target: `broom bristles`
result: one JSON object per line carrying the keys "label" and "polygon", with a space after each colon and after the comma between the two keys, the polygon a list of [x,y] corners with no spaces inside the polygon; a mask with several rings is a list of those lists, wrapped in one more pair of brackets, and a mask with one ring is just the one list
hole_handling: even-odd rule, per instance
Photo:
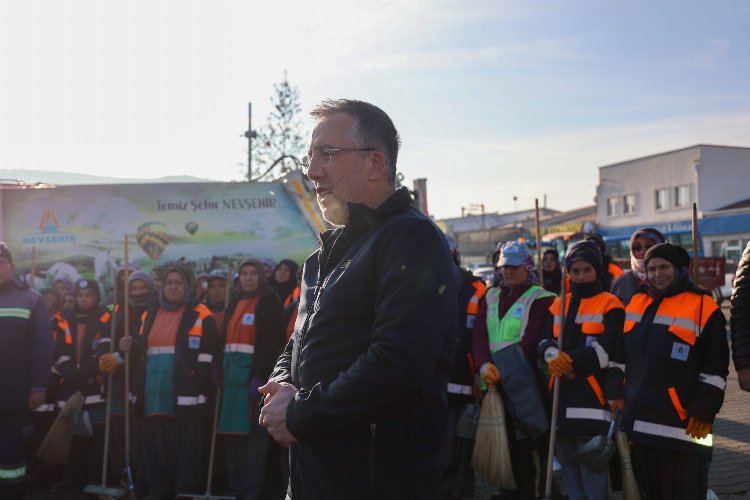
{"label": "broom bristles", "polygon": [[622,500],[641,500],[642,497],[638,483],[633,470],[629,442],[626,434],[618,429],[615,434],[615,438],[622,465],[623,480],[622,481]]}
{"label": "broom bristles", "polygon": [[472,462],[475,469],[485,481],[492,485],[505,489],[516,490],[516,485],[514,480],[505,420],[505,414],[501,398],[495,386],[490,386],[482,404],[475,440],[475,444]]}

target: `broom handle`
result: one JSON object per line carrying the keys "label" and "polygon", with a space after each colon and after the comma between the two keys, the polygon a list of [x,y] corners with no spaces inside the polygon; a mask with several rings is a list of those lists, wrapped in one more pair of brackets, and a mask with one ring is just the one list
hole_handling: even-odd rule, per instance
{"label": "broom handle", "polygon": [[537,197],[535,200],[535,226],[537,249],[537,267],[539,282],[543,287],[544,281],[543,277],[544,271],[543,272],[542,254],[542,245],[540,224],[540,220],[539,201]]}
{"label": "broom handle", "polygon": [[[553,394],[551,413],[550,434],[547,462],[547,471],[545,481],[545,499],[550,500],[551,498],[552,485],[553,465],[557,431],[556,426],[558,411],[559,389],[560,377],[554,377]],[[562,353],[564,327],[565,323],[566,289],[566,271],[563,267],[561,282],[560,309],[559,315],[560,319],[558,334],[558,348]]]}
{"label": "broom handle", "polygon": [[[214,411],[212,435],[209,459],[207,483],[206,496],[211,496],[211,490],[215,450],[218,419],[221,397],[221,387],[218,387],[216,393],[215,399],[216,398]],[[231,266],[229,266],[227,272],[224,309],[225,314],[228,309],[230,292],[231,274]],[[219,329],[220,331],[224,325],[219,325]]]}
{"label": "broom handle", "polygon": [[36,246],[32,246],[31,253],[31,268],[30,272],[31,276],[29,282],[30,280],[30,285],[32,289],[35,289],[36,262]]}
{"label": "broom handle", "polygon": [[[111,371],[107,375],[107,389],[105,423],[105,429],[102,466],[101,486],[106,488],[107,484],[108,457],[110,438],[111,416],[112,389],[113,381],[113,375]],[[116,332],[116,313],[117,297],[116,274],[116,268],[113,272],[115,286],[113,299],[114,303],[110,318],[111,323],[110,334],[110,345],[109,350],[110,354],[114,354],[114,344]]]}
{"label": "broom handle", "polygon": [[[126,467],[130,467],[130,351],[125,353],[125,360],[124,367],[125,371],[124,378],[124,392],[125,402],[124,406],[125,438],[125,463]],[[124,296],[124,326],[123,335],[130,338],[129,323],[129,264],[128,235],[126,234],[124,240],[124,265],[125,273]]]}

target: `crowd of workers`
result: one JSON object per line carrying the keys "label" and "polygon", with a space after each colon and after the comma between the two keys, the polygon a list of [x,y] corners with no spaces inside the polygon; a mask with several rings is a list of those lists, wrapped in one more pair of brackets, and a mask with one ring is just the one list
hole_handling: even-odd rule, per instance
{"label": "crowd of workers", "polygon": [[[32,412],[33,435],[25,456],[18,456],[15,464],[27,459],[31,487],[46,487],[55,494],[81,492],[86,485],[101,483],[105,426],[106,376],[112,375],[111,442],[108,455],[110,484],[132,481],[137,497],[172,498],[178,493],[196,494],[205,490],[208,445],[213,429],[210,423],[216,397],[221,399],[217,432],[220,437],[215,487],[249,498],[285,498],[282,450],[268,440],[268,433],[257,424],[260,401],[259,387],[266,382],[293,326],[299,294],[297,263],[285,258],[279,263],[247,258],[231,276],[227,270],[217,270],[195,277],[184,263],[164,264],[150,273],[137,269],[137,264],[129,263],[132,270],[126,278],[124,264],[117,270],[115,304],[104,304],[98,282],[82,278],[71,286],[62,279],[39,291],[41,298],[33,312],[51,321],[52,361],[42,403]],[[83,394],[82,410],[90,423],[74,433],[65,467],[54,467],[33,456],[60,411],[75,392]],[[128,352],[130,357],[132,435],[130,461],[125,464],[125,421],[124,364]],[[72,305],[66,306],[62,293],[73,295]],[[11,251],[5,247],[3,258],[12,263]],[[123,295],[128,292],[128,311]],[[29,288],[17,282],[18,289]],[[44,313],[37,307],[44,303]]]}
{"label": "crowd of workers", "polygon": [[[461,498],[472,493],[474,476],[470,463],[472,442],[454,432],[463,411],[470,411],[476,390],[466,358],[474,363],[484,385],[497,384],[506,403],[506,423],[516,491],[499,491],[493,498],[539,498],[543,490],[549,435],[528,414],[550,413],[552,380],[559,377],[560,384],[554,453],[561,471],[564,494],[571,499],[604,499],[621,486],[622,474],[616,459],[608,469],[592,470],[575,457],[593,436],[606,436],[617,411],[619,426],[630,439],[634,475],[645,498],[706,498],[713,439],[712,426],[724,400],[729,358],[725,316],[708,291],[696,285],[690,278],[690,256],[683,248],[665,242],[664,236],[654,228],[641,228],[630,239],[631,269],[624,272],[606,256],[604,241],[594,233],[567,248],[563,263],[555,249],[544,251],[540,281],[529,250],[524,243],[510,242],[500,244],[494,258],[496,276],[487,291],[470,273],[464,273],[462,295],[468,318],[448,388],[453,426],[449,435],[448,471],[445,498]],[[737,275],[732,302],[733,353],[742,390],[750,390],[748,374],[750,249],[749,243]],[[521,389],[500,353],[517,343],[534,375]],[[564,332],[562,345],[557,341],[560,329]],[[530,385],[539,396],[530,398]],[[559,297],[564,286],[564,301]]]}
{"label": "crowd of workers", "polygon": [[[73,439],[53,491],[77,490],[100,481],[109,400],[112,438],[108,459],[110,483],[132,485],[136,496],[156,499],[204,491],[214,408],[218,408],[219,447],[215,489],[243,498],[432,500],[461,498],[473,493],[472,451],[475,445],[471,418],[484,389],[496,384],[503,399],[515,490],[497,492],[496,498],[536,499],[543,493],[552,404],[550,386],[559,384],[554,454],[564,483],[554,493],[573,499],[604,499],[618,486],[617,474],[592,469],[575,457],[591,437],[604,434],[621,412],[620,426],[631,440],[634,474],[647,498],[705,498],[712,446],[712,425],[724,399],[729,360],[725,317],[710,295],[689,279],[690,256],[650,227],[635,232],[630,241],[631,269],[623,273],[606,255],[604,241],[595,234],[568,247],[563,262],[553,249],[544,253],[539,272],[525,243],[502,242],[492,260],[497,274],[489,287],[461,266],[457,247],[423,214],[413,207],[407,189],[395,187],[399,135],[387,114],[365,101],[323,101],[311,114],[318,120],[302,170],[313,183],[324,218],[337,227],[320,234],[320,247],[300,268],[290,259],[273,266],[251,257],[240,264],[235,276],[220,268],[196,279],[182,263],[167,264],[149,273],[129,267],[132,273],[118,272],[113,304],[104,304],[97,281],[59,282],[39,293],[15,278],[11,249],[0,242],[0,497],[22,498],[26,484],[38,485],[49,471],[26,446],[29,439],[37,446],[61,409],[78,394],[83,406],[71,420]],[[733,353],[742,390],[750,390],[750,244],[739,270],[732,302]],[[125,410],[134,417],[126,427]]]}

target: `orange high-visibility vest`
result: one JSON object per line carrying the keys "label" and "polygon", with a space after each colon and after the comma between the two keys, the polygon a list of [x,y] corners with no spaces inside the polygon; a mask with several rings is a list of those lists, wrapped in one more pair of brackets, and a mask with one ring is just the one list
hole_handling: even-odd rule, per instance
{"label": "orange high-visibility vest", "polygon": [[[690,345],[694,345],[709,318],[718,308],[715,301],[703,294],[692,292],[688,292],[665,298],[660,303],[653,320],[653,324],[667,325],[669,331]],[[653,303],[653,298],[642,292],[635,295],[631,300],[626,309],[626,315],[624,329],[624,334],[632,331],[636,324],[641,322],[646,309]]]}
{"label": "orange high-visibility vest", "polygon": [[[575,321],[576,323],[581,325],[581,331],[585,334],[600,334],[604,332],[604,317],[611,310],[617,308],[623,308],[622,304],[616,296],[608,293],[600,293],[592,297],[581,299]],[[553,333],[555,338],[559,336],[560,320],[560,300],[558,297],[548,309],[554,315]],[[570,295],[566,295],[566,300],[565,311],[569,311]]]}

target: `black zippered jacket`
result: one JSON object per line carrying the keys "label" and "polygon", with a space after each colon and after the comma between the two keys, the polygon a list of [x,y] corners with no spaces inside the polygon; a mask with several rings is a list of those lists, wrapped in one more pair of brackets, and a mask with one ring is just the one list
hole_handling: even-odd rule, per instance
{"label": "black zippered jacket", "polygon": [[731,299],[731,320],[732,354],[736,369],[750,367],[750,242],[749,242],[743,253],[733,285]]}
{"label": "black zippered jacket", "polygon": [[300,441],[290,448],[290,493],[293,500],[344,499],[432,500],[439,498],[442,475],[441,452],[446,426],[446,388],[456,344],[459,273],[451,257],[444,234],[424,215],[410,205],[410,194],[402,187],[376,210],[350,203],[350,224],[321,234],[321,249],[306,260],[296,329],[275,367],[271,380],[290,383],[300,389],[287,408],[287,428]]}

